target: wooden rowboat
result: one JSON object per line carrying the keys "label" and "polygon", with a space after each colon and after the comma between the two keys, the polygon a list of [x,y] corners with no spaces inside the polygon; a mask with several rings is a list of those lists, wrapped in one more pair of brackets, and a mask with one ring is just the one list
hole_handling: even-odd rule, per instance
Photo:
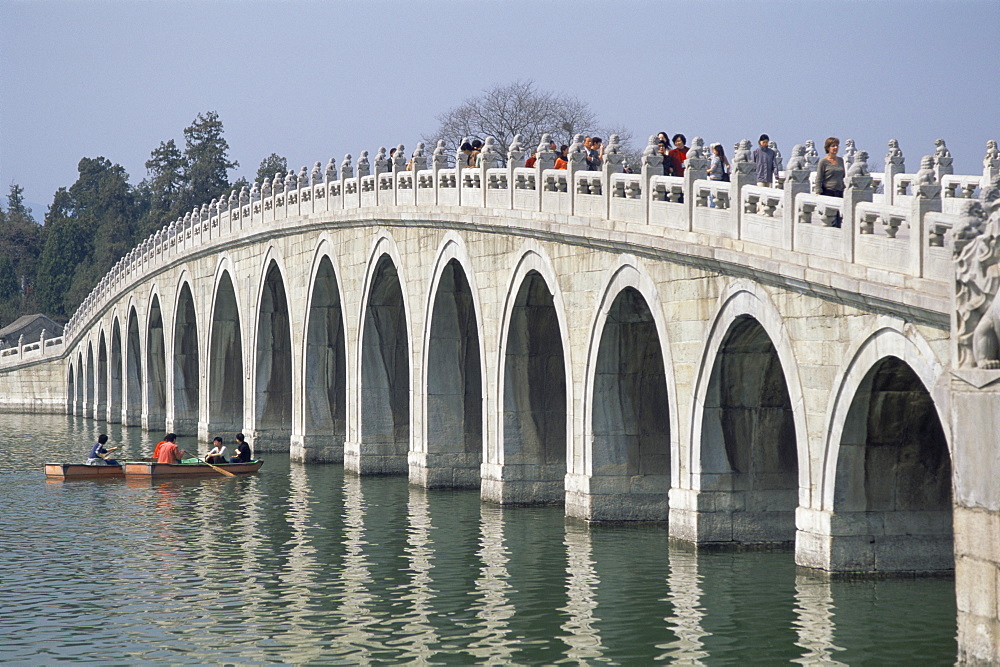
{"label": "wooden rowboat", "polygon": [[46,463],[44,467],[47,480],[71,480],[120,478],[124,477],[124,470],[122,465],[100,465],[53,463]]}
{"label": "wooden rowboat", "polygon": [[222,469],[237,475],[249,474],[257,472],[263,464],[263,460],[255,460],[245,463],[236,463],[218,464],[211,466],[204,463],[190,463],[174,464],[143,461],[125,461],[124,466],[124,473],[127,479],[140,478],[177,478],[190,477],[223,476],[216,468]]}

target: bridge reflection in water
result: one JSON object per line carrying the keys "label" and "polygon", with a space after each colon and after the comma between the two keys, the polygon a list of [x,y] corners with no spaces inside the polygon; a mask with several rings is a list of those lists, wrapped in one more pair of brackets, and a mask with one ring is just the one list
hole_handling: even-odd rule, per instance
{"label": "bridge reflection in water", "polygon": [[[473,661],[493,664],[579,662],[711,664],[741,660],[819,662],[951,662],[955,655],[955,607],[950,579],[913,579],[831,582],[796,569],[790,551],[701,551],[671,540],[664,525],[589,525],[564,518],[560,507],[501,507],[483,503],[473,490],[432,491],[408,485],[406,478],[345,476],[342,467],[293,463],[286,454],[268,455],[264,472],[252,478],[151,483],[44,483],[34,455],[26,456],[20,444],[34,440],[52,458],[79,458],[79,445],[96,435],[92,420],[61,416],[0,414],[0,483],[5,489],[0,524],[18,529],[0,532],[0,549],[4,553],[0,661],[29,663],[73,658],[98,662],[402,662]],[[152,447],[153,438],[138,429],[109,425],[110,438],[134,455]],[[91,624],[96,616],[113,632],[95,632]],[[95,553],[112,567],[94,572]]]}

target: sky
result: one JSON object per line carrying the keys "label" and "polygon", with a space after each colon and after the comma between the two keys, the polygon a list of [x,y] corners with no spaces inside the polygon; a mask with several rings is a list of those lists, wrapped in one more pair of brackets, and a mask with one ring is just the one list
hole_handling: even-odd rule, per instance
{"label": "sky", "polygon": [[146,176],[145,162],[160,143],[172,139],[183,147],[183,131],[201,112],[218,112],[237,168],[230,178],[253,177],[262,159],[277,152],[294,168],[403,142],[409,153],[417,141],[435,131],[439,114],[490,87],[527,79],[546,90],[585,100],[603,124],[629,128],[641,144],[659,130],[731,145],[766,131],[788,158],[793,144],[836,136],[870,152],[872,169],[880,171],[888,139],[897,138],[912,172],[939,136],[947,141],[958,173],[979,173],[987,139],[1000,139],[1000,0],[902,1],[598,1],[594,0],[497,2],[394,0],[343,2],[173,0],[91,1],[0,0],[0,194],[17,183],[40,221],[58,188],[73,185],[81,158],[102,156],[124,167],[135,185]]}

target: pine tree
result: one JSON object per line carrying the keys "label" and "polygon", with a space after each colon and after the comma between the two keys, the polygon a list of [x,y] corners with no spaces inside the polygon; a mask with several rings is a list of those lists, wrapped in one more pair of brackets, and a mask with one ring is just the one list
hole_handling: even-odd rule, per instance
{"label": "pine tree", "polygon": [[151,152],[150,158],[145,164],[149,176],[141,185],[142,198],[147,202],[148,210],[140,226],[141,236],[147,236],[170,222],[183,215],[184,191],[187,184],[184,157],[172,138]]}
{"label": "pine tree", "polygon": [[185,175],[187,183],[186,194],[182,210],[189,210],[194,207],[210,202],[212,198],[218,198],[229,191],[231,187],[228,175],[229,170],[238,167],[238,162],[230,161],[228,156],[229,146],[223,135],[223,125],[215,111],[198,115],[193,124],[184,130],[185,142],[184,158],[185,162]]}
{"label": "pine tree", "polygon": [[277,153],[273,153],[261,161],[255,177],[255,182],[262,183],[264,179],[269,181],[273,179],[277,173],[287,174],[288,168],[287,159],[276,154]]}

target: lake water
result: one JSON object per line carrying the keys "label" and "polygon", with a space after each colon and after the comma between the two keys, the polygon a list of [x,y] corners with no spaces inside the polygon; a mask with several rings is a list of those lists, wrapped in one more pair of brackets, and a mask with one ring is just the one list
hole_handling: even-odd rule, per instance
{"label": "lake water", "polygon": [[341,466],[293,464],[286,455],[265,454],[262,472],[250,477],[136,483],[119,480],[47,482],[41,466],[46,461],[82,462],[102,429],[132,457],[147,455],[161,435],[75,417],[0,414],[0,661],[45,664],[72,660],[89,663],[269,663],[714,664],[755,663],[856,664],[952,664],[956,654],[953,580],[933,579],[829,582],[796,568],[792,552],[699,552],[669,540],[665,526],[594,526],[566,520],[560,507],[504,508],[480,503],[477,491],[430,491],[408,486],[407,479],[346,476]]}

